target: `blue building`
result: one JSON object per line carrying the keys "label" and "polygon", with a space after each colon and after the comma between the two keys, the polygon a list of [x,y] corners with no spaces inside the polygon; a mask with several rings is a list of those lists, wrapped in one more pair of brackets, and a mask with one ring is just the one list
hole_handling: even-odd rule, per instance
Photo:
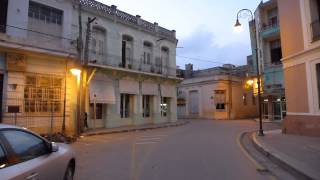
{"label": "blue building", "polygon": [[[274,120],[282,120],[286,114],[286,103],[284,82],[283,73],[283,66],[281,61],[282,55],[279,23],[278,16],[277,0],[270,0],[266,2],[261,2],[255,11],[254,16],[255,19],[249,23],[250,29],[252,52],[252,63],[254,68],[252,70],[252,75],[254,76],[257,70],[256,67],[256,59],[258,56],[259,68],[263,87],[262,96],[262,100],[263,118],[273,121]],[[258,54],[256,57],[256,52]]]}

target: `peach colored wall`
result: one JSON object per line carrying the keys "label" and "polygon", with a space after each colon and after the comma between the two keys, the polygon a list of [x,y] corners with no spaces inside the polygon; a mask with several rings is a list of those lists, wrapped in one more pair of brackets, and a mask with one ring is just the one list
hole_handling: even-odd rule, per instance
{"label": "peach colored wall", "polygon": [[286,91],[287,105],[287,111],[290,112],[296,112],[305,113],[309,112],[307,84],[306,73],[306,67],[305,63],[294,66],[290,67],[289,67],[284,70],[284,75]]}
{"label": "peach colored wall", "polygon": [[300,4],[300,0],[278,0],[279,17],[281,33],[281,41],[283,57],[285,58],[286,57],[304,50],[304,45],[303,34],[301,18]]}
{"label": "peach colored wall", "polygon": [[283,133],[300,135],[304,135],[311,136],[320,137],[320,125],[319,116],[298,116],[288,115],[284,120],[282,129]]}

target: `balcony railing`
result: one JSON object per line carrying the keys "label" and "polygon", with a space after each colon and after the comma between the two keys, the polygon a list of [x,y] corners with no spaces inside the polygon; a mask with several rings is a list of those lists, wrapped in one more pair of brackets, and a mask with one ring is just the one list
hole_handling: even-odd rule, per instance
{"label": "balcony railing", "polygon": [[[92,63],[90,64],[95,64],[99,65],[115,67],[116,68],[120,68],[128,70],[132,70],[144,72],[157,74],[165,76],[176,76],[176,67],[172,67],[162,64],[163,65],[156,63],[147,63],[149,64],[143,63],[143,59],[139,60],[131,58],[126,58],[124,64],[121,56],[109,54],[103,54],[103,56],[99,55],[100,56],[95,56],[91,53],[89,58]],[[162,63],[166,63],[164,62],[162,61]]]}
{"label": "balcony railing", "polygon": [[279,23],[278,22],[274,22],[274,23],[267,24],[263,24],[262,29],[262,31],[265,31],[270,29],[279,27]]}
{"label": "balcony railing", "polygon": [[312,22],[311,25],[312,41],[316,41],[320,39],[320,21],[318,20],[316,20]]}

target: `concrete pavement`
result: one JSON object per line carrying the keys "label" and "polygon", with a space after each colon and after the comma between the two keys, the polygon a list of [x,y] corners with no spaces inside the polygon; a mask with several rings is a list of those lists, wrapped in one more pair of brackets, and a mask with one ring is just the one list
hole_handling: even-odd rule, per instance
{"label": "concrete pavement", "polygon": [[249,161],[236,142],[240,133],[257,129],[257,122],[244,120],[234,121],[195,120],[186,126],[123,133],[84,137],[72,145],[75,149],[77,153],[77,168],[75,178],[79,180],[83,179],[87,180],[92,179],[131,180],[201,180],[223,179],[225,180],[240,179],[252,180],[261,179],[270,179],[274,178],[270,174],[258,172],[253,163]]}
{"label": "concrete pavement", "polygon": [[286,168],[291,170],[298,174],[305,179],[320,179],[320,138],[314,137],[298,136],[294,135],[282,134],[280,130],[274,130],[270,131],[265,131],[265,137],[260,137],[253,133],[253,141],[260,150],[272,158]]}

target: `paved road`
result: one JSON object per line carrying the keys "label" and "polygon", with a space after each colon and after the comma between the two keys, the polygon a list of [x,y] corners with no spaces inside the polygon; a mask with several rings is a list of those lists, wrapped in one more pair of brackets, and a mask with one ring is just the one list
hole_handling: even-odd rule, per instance
{"label": "paved road", "polygon": [[250,160],[245,156],[236,142],[237,137],[241,132],[253,130],[257,129],[257,124],[252,121],[223,121],[201,120],[195,120],[185,126],[136,132],[86,137],[83,138],[73,145],[77,153],[77,170],[75,179],[80,180],[100,179],[117,180],[211,180],[215,179],[220,180],[249,180],[272,179],[267,175],[260,174]]}

